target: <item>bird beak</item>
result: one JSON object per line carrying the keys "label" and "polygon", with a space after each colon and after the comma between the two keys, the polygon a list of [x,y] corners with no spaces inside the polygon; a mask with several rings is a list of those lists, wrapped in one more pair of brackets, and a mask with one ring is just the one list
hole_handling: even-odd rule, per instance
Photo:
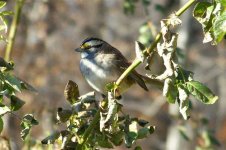
{"label": "bird beak", "polygon": [[75,51],[77,52],[81,52],[84,51],[80,48],[76,48]]}

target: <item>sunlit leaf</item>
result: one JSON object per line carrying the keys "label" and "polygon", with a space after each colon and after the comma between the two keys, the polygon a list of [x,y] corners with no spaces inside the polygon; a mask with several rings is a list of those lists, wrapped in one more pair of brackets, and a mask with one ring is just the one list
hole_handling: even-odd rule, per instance
{"label": "sunlit leaf", "polygon": [[205,104],[213,104],[218,100],[218,96],[215,96],[209,88],[203,84],[197,81],[190,81],[186,83],[187,90],[196,98]]}
{"label": "sunlit leaf", "polygon": [[2,116],[7,113],[11,111],[9,108],[10,107],[5,106],[4,104],[0,104],[0,116]]}
{"label": "sunlit leaf", "polygon": [[205,19],[209,19],[210,16],[207,16],[207,8],[211,6],[211,3],[207,2],[200,2],[196,4],[194,9],[193,12],[193,16],[201,23],[203,23],[208,20]]}
{"label": "sunlit leaf", "polygon": [[5,16],[9,15],[13,15],[13,12],[11,11],[2,11],[1,13],[0,11],[0,15]]}
{"label": "sunlit leaf", "polygon": [[219,3],[225,8],[226,8],[226,0],[214,0]]}
{"label": "sunlit leaf", "polygon": [[125,143],[127,148],[130,148],[137,138],[138,134],[137,136],[137,133],[133,132],[129,132],[125,134]]}
{"label": "sunlit leaf", "polygon": [[19,80],[15,77],[10,74],[6,74],[5,77],[5,81],[3,81],[15,90],[20,92],[21,90],[21,84]]}
{"label": "sunlit leaf", "polygon": [[3,24],[0,26],[1,31],[2,30],[4,30],[5,33],[7,33],[8,29],[8,21],[5,17],[1,16],[0,17],[0,18]]}
{"label": "sunlit leaf", "polygon": [[129,130],[130,131],[126,132],[125,137],[125,141],[126,147],[130,148],[134,142],[135,142],[138,136],[137,122],[136,121],[132,121],[129,125]]}
{"label": "sunlit leaf", "polygon": [[4,7],[6,4],[6,2],[4,1],[0,1],[0,9]]}
{"label": "sunlit leaf", "polygon": [[226,33],[226,11],[224,11],[221,15],[217,17],[213,24],[213,31],[216,43],[218,43],[222,40]]}

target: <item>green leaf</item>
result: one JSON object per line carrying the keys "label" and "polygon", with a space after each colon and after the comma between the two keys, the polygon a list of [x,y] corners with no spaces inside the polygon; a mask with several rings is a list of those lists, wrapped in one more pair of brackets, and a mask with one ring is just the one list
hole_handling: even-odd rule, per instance
{"label": "green leaf", "polygon": [[98,137],[97,138],[98,145],[102,147],[103,148],[113,148],[113,144],[112,146],[111,141],[110,143],[106,135],[102,135]]}
{"label": "green leaf", "polygon": [[167,94],[166,93],[167,102],[173,104],[175,103],[178,91],[175,87],[176,86],[172,85],[172,82],[169,86],[169,88]]}
{"label": "green leaf", "polygon": [[0,1],[0,9],[4,7],[6,4],[6,2],[4,1]]}
{"label": "green leaf", "polygon": [[194,73],[190,71],[184,69],[180,67],[179,67],[177,68],[176,69],[176,74],[177,72],[176,77],[176,83],[187,83],[185,82],[189,81],[193,80],[193,77]]}
{"label": "green leaf", "polygon": [[137,139],[139,139],[146,138],[148,133],[149,133],[149,129],[146,127],[139,129]]}
{"label": "green leaf", "polygon": [[1,117],[0,118],[0,133],[1,133],[3,129],[4,123]]}
{"label": "green leaf", "polygon": [[219,3],[225,8],[226,8],[226,0],[214,0]]}
{"label": "green leaf", "polygon": [[0,11],[0,15],[5,16],[9,15],[13,15],[13,12],[11,11],[2,11],[1,13]]}
{"label": "green leaf", "polygon": [[197,81],[188,81],[190,82],[186,82],[186,86],[188,91],[196,98],[205,104],[213,104],[218,100],[218,96],[215,96],[210,89],[201,83]]}
{"label": "green leaf", "polygon": [[137,133],[133,132],[129,132],[125,134],[125,143],[127,148],[130,148],[137,138],[138,134],[137,136]]}
{"label": "green leaf", "polygon": [[12,111],[16,111],[20,109],[20,108],[26,103],[17,97],[13,95],[10,97],[11,102],[10,107],[10,108]]}
{"label": "green leaf", "polygon": [[220,42],[222,40],[226,33],[226,11],[224,11],[220,16],[216,17],[216,19],[213,24],[213,31],[215,39],[216,44]]}
{"label": "green leaf", "polygon": [[21,125],[22,130],[21,133],[21,137],[24,141],[25,139],[29,133],[30,130],[33,125],[38,125],[38,121],[36,120],[32,114],[26,114],[23,118],[20,125]]}
{"label": "green leaf", "polygon": [[4,104],[0,104],[0,116],[2,116],[7,113],[11,111],[9,108],[10,107],[5,106]]}
{"label": "green leaf", "polygon": [[60,137],[60,132],[56,132],[52,134],[41,141],[42,144],[54,144],[56,140]]}
{"label": "green leaf", "polygon": [[118,88],[118,86],[113,82],[111,82],[107,84],[106,85],[105,87],[106,91],[111,91],[109,92],[113,91],[113,90]]}
{"label": "green leaf", "polygon": [[195,18],[196,19],[202,24],[203,23],[210,19],[209,17],[211,16],[207,16],[207,8],[213,5],[210,4],[212,3],[206,2],[200,2],[196,4],[194,9],[193,11],[193,15]]}
{"label": "green leaf", "polygon": [[8,29],[8,21],[4,16],[0,16],[0,18],[3,24],[1,25],[0,26],[0,30],[4,30],[5,33],[7,33]]}
{"label": "green leaf", "polygon": [[74,82],[70,80],[69,81],[66,86],[64,92],[65,97],[67,101],[71,104],[73,104],[77,101],[78,101],[79,96],[79,92],[78,85]]}
{"label": "green leaf", "polygon": [[11,87],[15,90],[20,92],[21,90],[21,84],[19,80],[15,77],[14,76],[7,73],[6,75],[5,73],[5,81],[4,81],[7,85]]}
{"label": "green leaf", "polygon": [[122,145],[120,144],[123,142],[124,132],[123,131],[119,131],[119,132],[114,133],[110,138],[109,140],[116,146]]}

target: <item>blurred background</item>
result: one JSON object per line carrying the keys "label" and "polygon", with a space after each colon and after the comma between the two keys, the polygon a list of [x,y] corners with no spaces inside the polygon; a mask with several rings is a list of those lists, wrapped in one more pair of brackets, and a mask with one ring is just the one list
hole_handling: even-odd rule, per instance
{"label": "blurred background", "polygon": [[[37,89],[38,93],[32,93],[20,94],[20,97],[27,102],[17,114],[21,116],[26,113],[33,113],[39,121],[39,125],[32,128],[31,139],[41,140],[53,131],[58,129],[56,122],[55,115],[58,107],[68,107],[63,94],[64,88],[68,80],[73,80],[79,85],[80,93],[83,94],[92,90],[85,81],[79,70],[79,65],[80,55],[74,51],[86,37],[98,37],[105,40],[118,49],[131,61],[135,58],[134,41],[139,39],[141,42],[148,43],[147,39],[151,39],[160,26],[160,20],[179,8],[187,0],[152,0],[150,4],[139,1],[135,3],[134,9],[134,13],[125,9],[125,1],[115,0],[95,0],[91,1],[85,0],[25,0],[21,18],[12,55],[12,59],[15,63],[15,74],[29,83]],[[215,149],[226,149],[226,69],[226,61],[225,40],[217,46],[213,46],[209,44],[202,44],[203,37],[201,27],[192,16],[192,9],[190,9],[180,17],[183,21],[182,26],[177,28],[179,35],[178,47],[180,48],[180,60],[182,65],[187,69],[195,73],[195,79],[200,81],[207,85],[214,93],[220,97],[219,101],[213,105],[204,105],[191,97],[193,107],[190,120],[184,121],[178,113],[177,104],[169,106],[166,101],[161,95],[162,92],[150,87],[150,92],[145,92],[137,86],[133,86],[128,92],[124,94],[122,102],[124,106],[124,111],[134,116],[148,120],[150,124],[156,126],[156,132],[146,139],[138,142],[144,150],[188,150],[195,149],[196,146],[204,142],[201,136],[202,131],[207,129],[215,131],[216,138],[220,141],[221,145]],[[21,149],[25,147],[20,138],[19,120],[14,115],[6,117],[7,121],[6,128],[3,135],[11,140],[12,149]],[[153,67],[154,71],[160,73],[164,68],[159,59],[157,59]],[[15,3],[14,1],[8,1],[7,6],[7,10],[13,10]],[[5,43],[3,41],[0,46],[0,55],[4,56]],[[201,122],[202,118],[207,118],[210,122],[203,127]],[[181,134],[180,129],[185,129],[189,140]],[[125,145],[114,149],[121,150],[126,149]],[[141,65],[138,69],[142,74],[144,69]]]}

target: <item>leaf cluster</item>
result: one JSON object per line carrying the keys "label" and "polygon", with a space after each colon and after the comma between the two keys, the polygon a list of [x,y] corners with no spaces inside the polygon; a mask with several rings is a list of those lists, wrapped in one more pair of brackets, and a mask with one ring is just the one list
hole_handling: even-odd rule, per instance
{"label": "leaf cluster", "polygon": [[[0,56],[0,126],[1,131],[0,129],[1,132],[3,128],[3,124],[2,117],[8,113],[12,113],[21,109],[21,107],[26,103],[18,97],[16,95],[17,92],[21,92],[22,90],[26,90],[35,91],[35,90],[31,85],[24,81],[13,75],[12,72],[14,66],[13,62],[7,62],[2,58]],[[36,125],[39,123],[34,119],[33,115],[29,114],[31,115],[25,115],[23,119],[22,118],[21,126],[22,130],[21,135],[22,139],[24,140],[28,134],[32,125]],[[29,122],[30,119],[30,124]]]}
{"label": "leaf cluster", "polygon": [[117,99],[114,98],[110,91],[108,97],[99,102],[99,106],[97,103],[94,92],[91,92],[84,95],[79,95],[79,90],[77,84],[72,81],[69,81],[65,88],[65,97],[70,105],[70,109],[58,108],[57,119],[60,124],[65,123],[67,127],[63,130],[57,131],[49,136],[42,140],[42,144],[54,144],[58,143],[62,149],[73,149],[76,147],[78,150],[106,148],[112,148],[116,146],[122,145],[124,142],[127,147],[131,147],[136,141],[136,140],[141,139],[146,137],[154,132],[155,128],[154,126],[149,126],[147,121],[136,118],[132,118],[128,115],[125,115],[120,113],[122,105],[118,103]]}
{"label": "leaf cluster", "polygon": [[226,1],[224,0],[215,0],[211,2],[201,2],[197,3],[193,11],[193,15],[194,17],[202,26],[203,31],[204,35],[203,43],[211,42],[214,45],[218,44],[224,38],[226,34]]}

